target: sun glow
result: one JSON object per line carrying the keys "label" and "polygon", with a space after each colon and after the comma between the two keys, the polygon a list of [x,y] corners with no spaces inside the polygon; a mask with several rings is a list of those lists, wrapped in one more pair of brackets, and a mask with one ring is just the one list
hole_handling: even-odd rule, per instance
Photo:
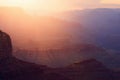
{"label": "sun glow", "polygon": [[5,0],[1,2],[0,5],[3,6],[10,6],[11,8],[11,6],[15,7],[19,7],[25,10],[25,11],[29,11],[33,9],[34,7],[35,9],[34,5],[37,3],[33,0]]}
{"label": "sun glow", "polygon": [[23,8],[24,10],[30,13],[48,13],[49,14],[50,13],[62,11],[68,9],[66,8],[70,8],[71,7],[65,4],[67,3],[61,0],[3,0],[1,4],[0,2],[0,5],[7,6],[15,6]]}

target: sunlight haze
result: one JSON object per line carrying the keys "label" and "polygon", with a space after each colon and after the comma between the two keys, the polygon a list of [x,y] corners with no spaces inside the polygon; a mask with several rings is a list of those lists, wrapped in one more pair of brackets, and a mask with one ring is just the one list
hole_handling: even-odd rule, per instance
{"label": "sunlight haze", "polygon": [[[31,14],[49,14],[58,12],[69,11],[67,10],[82,9],[97,8],[118,8],[120,7],[119,3],[120,5],[120,0],[83,0],[85,1],[81,0],[73,0],[75,1],[71,0],[0,0],[0,5],[3,6],[13,6],[22,8],[27,12]],[[116,4],[118,5],[115,5]]]}
{"label": "sunlight haze", "polygon": [[23,8],[26,12],[33,13],[42,13],[44,14],[49,13],[47,14],[51,13],[64,11],[72,7],[64,1],[58,0],[0,0],[1,1],[0,5],[3,6],[7,6],[11,7],[11,6]]}

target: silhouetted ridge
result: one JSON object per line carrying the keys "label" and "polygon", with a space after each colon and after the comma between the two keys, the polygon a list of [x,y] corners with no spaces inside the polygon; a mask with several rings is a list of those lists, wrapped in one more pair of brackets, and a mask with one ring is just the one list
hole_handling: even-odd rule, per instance
{"label": "silhouetted ridge", "polygon": [[95,65],[93,66],[97,65],[95,66],[100,65],[98,66],[102,65],[103,65],[103,64],[95,59],[91,59],[87,60],[81,62],[75,63],[73,65],[77,66],[86,65],[84,66],[90,65],[92,66]]}
{"label": "silhouetted ridge", "polygon": [[81,62],[75,63],[71,65],[64,68],[59,69],[61,68],[55,70],[54,72],[60,73],[61,74],[65,76],[70,78],[72,80],[113,80],[113,72],[105,67],[103,64],[95,59],[88,59],[90,60],[86,60]]}
{"label": "silhouetted ridge", "polygon": [[75,63],[69,66],[70,67],[76,69],[74,68],[82,69],[80,70],[84,72],[85,70],[85,72],[88,71],[96,71],[100,72],[98,71],[102,72],[100,71],[105,72],[109,72],[110,70],[106,68],[103,64],[95,59],[88,59],[90,60],[86,60],[81,62]]}

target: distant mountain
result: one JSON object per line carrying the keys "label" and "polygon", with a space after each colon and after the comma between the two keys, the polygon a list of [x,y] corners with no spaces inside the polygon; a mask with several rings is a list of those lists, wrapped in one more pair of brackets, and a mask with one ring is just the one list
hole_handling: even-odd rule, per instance
{"label": "distant mountain", "polygon": [[120,24],[119,22],[120,20],[120,9],[115,9],[99,8],[101,9],[97,8],[99,9],[94,9],[78,10],[65,12],[61,14],[57,14],[61,17],[58,18],[62,18],[62,19],[74,22],[77,22],[81,24],[82,26],[83,24],[83,27],[87,28],[89,32],[90,33],[92,34],[90,39],[92,38],[94,43],[102,46],[108,49],[120,50],[120,44],[119,46],[120,40],[120,26],[119,28]]}
{"label": "distant mountain", "polygon": [[46,16],[41,16],[29,15],[22,10],[22,9],[14,7],[1,7],[0,10],[0,18],[1,16],[0,23],[2,27],[3,25],[2,29],[10,34],[13,40],[15,46],[16,45],[18,47],[27,47],[31,48],[31,45],[28,44],[33,44],[33,47],[38,47],[42,46],[44,48],[45,46],[50,47],[54,45],[58,45],[58,43],[65,43],[63,44],[70,42],[71,44],[74,40],[75,43],[78,39],[79,37],[79,42],[87,42],[92,41],[89,38],[89,36],[84,36],[87,34],[88,34],[86,29],[82,27],[82,25],[78,23],[72,22],[67,21],[55,18],[56,17]]}
{"label": "distant mountain", "polygon": [[[40,45],[44,46],[49,43],[52,43],[54,44],[54,46],[59,44],[54,43],[55,41],[58,42],[58,41],[61,42],[67,43],[65,42],[82,43],[89,43],[93,44],[98,45],[105,48],[115,50],[120,50],[120,44],[119,46],[120,40],[120,34],[119,30],[120,30],[119,26],[120,26],[119,22],[120,18],[120,10],[118,9],[103,9],[105,8],[97,9],[79,10],[73,11],[69,11],[61,14],[57,14],[57,18],[58,17],[62,19],[55,18],[56,16],[55,17],[47,16],[33,16],[29,15],[22,10],[22,9],[14,7],[1,7],[0,10],[0,15],[1,19],[0,20],[1,28],[10,33],[15,43],[13,44],[23,45],[28,47],[28,46],[31,42],[34,46],[35,45],[37,44],[37,48]],[[52,47],[51,46],[50,44],[46,46]],[[49,42],[47,43],[43,42],[45,41]],[[40,42],[40,44],[37,43]],[[44,34],[44,39],[43,37]],[[33,28],[34,26],[34,30]],[[22,30],[22,34],[21,32]]]}

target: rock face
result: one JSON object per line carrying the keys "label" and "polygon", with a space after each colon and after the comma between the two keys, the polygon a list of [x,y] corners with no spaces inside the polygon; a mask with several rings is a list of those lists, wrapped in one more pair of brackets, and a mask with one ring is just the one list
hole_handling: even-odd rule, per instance
{"label": "rock face", "polygon": [[2,59],[10,57],[12,53],[12,47],[11,40],[9,35],[1,31],[0,32],[0,58],[1,56],[0,60],[2,60]]}

